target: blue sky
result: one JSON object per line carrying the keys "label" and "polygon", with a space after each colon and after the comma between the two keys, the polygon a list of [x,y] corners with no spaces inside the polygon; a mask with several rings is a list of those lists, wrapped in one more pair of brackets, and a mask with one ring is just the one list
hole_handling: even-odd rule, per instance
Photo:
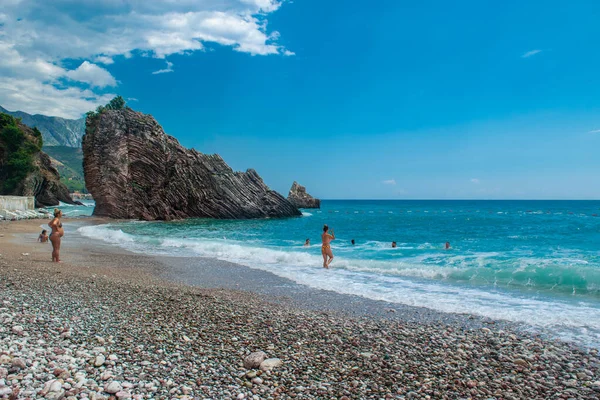
{"label": "blue sky", "polygon": [[600,199],[600,156],[600,51],[600,3],[596,1],[560,2],[547,1],[507,2],[383,1],[378,2],[297,0],[280,3],[273,0],[181,1],[156,0],[149,5],[140,0],[100,0],[75,8],[72,0],[58,0],[51,6],[35,0],[8,0],[9,5],[0,17],[0,92],[0,106],[73,118],[118,93],[129,99],[130,107],[153,115],[181,144],[208,153],[219,153],[235,169],[255,168],[272,188],[286,194],[294,179],[307,186],[308,192],[323,198],[365,198]]}

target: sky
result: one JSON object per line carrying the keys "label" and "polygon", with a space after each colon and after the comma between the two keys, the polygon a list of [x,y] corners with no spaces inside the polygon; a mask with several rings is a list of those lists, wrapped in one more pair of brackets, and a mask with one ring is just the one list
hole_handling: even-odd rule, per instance
{"label": "sky", "polygon": [[307,187],[308,192],[323,199],[600,199],[600,1],[422,1],[382,0],[378,2],[322,0],[152,0],[2,0],[0,11],[0,104],[8,109],[77,119],[119,93],[133,109],[153,115],[168,133],[176,137],[183,145],[205,153],[218,153],[236,170],[256,169],[270,187],[286,195],[294,179]]}

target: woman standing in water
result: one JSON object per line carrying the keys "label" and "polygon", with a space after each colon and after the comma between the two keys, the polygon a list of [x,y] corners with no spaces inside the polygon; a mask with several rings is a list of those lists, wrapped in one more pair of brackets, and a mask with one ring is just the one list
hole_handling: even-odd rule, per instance
{"label": "woman standing in water", "polygon": [[64,233],[60,219],[62,216],[62,211],[58,209],[54,209],[54,219],[52,219],[48,225],[52,230],[49,238],[53,246],[52,257],[52,262],[61,262],[59,253],[60,251],[61,239]]}
{"label": "woman standing in water", "polygon": [[327,225],[324,225],[323,229],[322,240],[322,253],[324,261],[323,266],[324,268],[328,268],[334,257],[331,249],[330,242],[335,239],[334,231],[332,229],[330,235],[328,232],[329,229]]}

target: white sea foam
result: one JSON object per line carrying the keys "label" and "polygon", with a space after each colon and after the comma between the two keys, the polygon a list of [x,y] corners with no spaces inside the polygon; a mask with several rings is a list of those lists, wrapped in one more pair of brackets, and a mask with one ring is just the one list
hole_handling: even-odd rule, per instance
{"label": "white sea foam", "polygon": [[302,211],[302,215],[305,217],[309,217],[313,215],[313,214],[308,212]]}
{"label": "white sea foam", "polygon": [[[536,327],[550,329],[565,338],[596,346],[600,345],[600,319],[589,317],[598,313],[598,305],[583,302],[577,303],[541,297],[536,297],[497,290],[484,290],[463,285],[440,282],[449,276],[473,267],[473,259],[478,265],[485,266],[486,260],[498,254],[492,252],[473,255],[452,256],[445,258],[446,266],[442,268],[434,263],[425,265],[423,261],[435,261],[440,254],[425,254],[410,258],[403,258],[401,262],[352,259],[344,257],[336,257],[330,270],[321,269],[322,256],[310,252],[310,248],[295,247],[293,250],[261,247],[253,243],[232,240],[163,238],[152,239],[130,235],[115,227],[108,225],[82,227],[78,230],[82,235],[101,239],[136,252],[185,256],[196,256],[210,257],[233,262],[269,272],[307,286],[396,303],[424,307],[443,312],[472,314],[523,323]],[[522,266],[534,265],[542,260],[526,259]],[[368,242],[363,244],[372,249],[378,247],[380,242]],[[422,248],[427,248],[432,245],[427,243]]]}

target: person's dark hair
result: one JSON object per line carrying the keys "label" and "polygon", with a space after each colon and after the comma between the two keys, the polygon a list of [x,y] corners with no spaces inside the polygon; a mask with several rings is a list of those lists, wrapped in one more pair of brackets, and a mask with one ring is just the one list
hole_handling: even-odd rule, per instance
{"label": "person's dark hair", "polygon": [[44,229],[43,229],[41,233],[44,234],[48,231]]}
{"label": "person's dark hair", "polygon": [[351,241],[352,244],[355,244],[355,240],[353,238]]}
{"label": "person's dark hair", "polygon": [[304,241],[308,242],[310,239],[308,238]]}
{"label": "person's dark hair", "polygon": [[324,225],[323,230],[325,232],[327,232],[329,228],[327,225]]}

